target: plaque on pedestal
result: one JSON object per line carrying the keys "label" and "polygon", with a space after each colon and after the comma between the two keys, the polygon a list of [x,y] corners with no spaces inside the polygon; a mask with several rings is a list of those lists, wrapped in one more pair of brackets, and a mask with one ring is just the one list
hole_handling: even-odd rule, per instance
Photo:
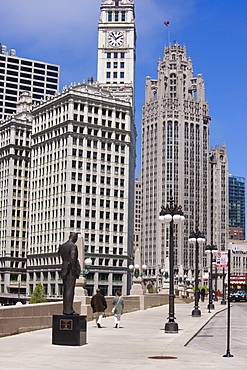
{"label": "plaque on pedestal", "polygon": [[87,317],[80,315],[53,315],[52,338],[52,344],[58,345],[75,346],[81,346],[87,343]]}

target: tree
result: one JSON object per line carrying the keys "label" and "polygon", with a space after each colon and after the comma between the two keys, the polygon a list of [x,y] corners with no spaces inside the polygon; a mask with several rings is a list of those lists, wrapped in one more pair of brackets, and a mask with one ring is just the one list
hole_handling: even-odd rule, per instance
{"label": "tree", "polygon": [[45,290],[42,284],[40,282],[35,288],[33,294],[32,294],[30,299],[29,304],[38,303],[48,302],[47,301],[45,291]]}

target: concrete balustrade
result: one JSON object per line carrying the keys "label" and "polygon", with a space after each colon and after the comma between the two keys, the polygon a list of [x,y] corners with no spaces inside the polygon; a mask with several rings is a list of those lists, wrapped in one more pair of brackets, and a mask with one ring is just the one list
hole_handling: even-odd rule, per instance
{"label": "concrete balustrade", "polygon": [[[20,306],[8,306],[0,307],[0,337],[16,334],[24,332],[37,330],[52,327],[52,317],[53,315],[62,313],[62,302],[47,302],[49,303],[32,304],[28,304]],[[153,307],[163,305],[168,303],[168,295],[162,294],[148,294],[140,296],[124,296],[124,313],[140,310],[144,310]],[[76,312],[83,314],[87,313],[87,321],[93,320],[92,310],[90,305],[91,297],[86,297],[83,306],[79,300],[74,301],[74,308]],[[112,301],[113,297],[106,297],[108,308],[107,306],[106,315],[108,316],[112,315]]]}

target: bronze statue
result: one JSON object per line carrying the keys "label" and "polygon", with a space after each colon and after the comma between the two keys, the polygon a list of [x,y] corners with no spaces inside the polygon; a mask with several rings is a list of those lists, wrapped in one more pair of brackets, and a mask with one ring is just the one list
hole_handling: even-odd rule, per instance
{"label": "bronze statue", "polygon": [[78,252],[77,245],[75,244],[78,238],[78,234],[74,232],[71,232],[69,238],[67,242],[59,246],[58,254],[62,257],[63,264],[62,262],[61,276],[63,280],[63,315],[79,315],[74,311],[73,306],[74,291],[76,280],[79,276],[80,267],[78,257]]}

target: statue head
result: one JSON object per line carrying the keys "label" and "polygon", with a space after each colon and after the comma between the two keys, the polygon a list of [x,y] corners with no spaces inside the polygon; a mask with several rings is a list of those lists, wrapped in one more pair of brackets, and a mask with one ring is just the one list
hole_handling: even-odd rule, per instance
{"label": "statue head", "polygon": [[69,240],[71,240],[75,243],[77,241],[78,237],[78,233],[75,232],[71,232],[69,236]]}

